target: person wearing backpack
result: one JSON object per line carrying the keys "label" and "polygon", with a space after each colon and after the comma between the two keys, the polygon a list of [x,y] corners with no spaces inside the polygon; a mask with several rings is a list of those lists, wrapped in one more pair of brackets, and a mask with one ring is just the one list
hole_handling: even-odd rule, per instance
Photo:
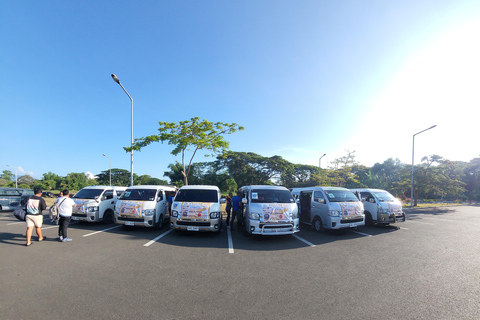
{"label": "person wearing backpack", "polygon": [[33,228],[36,227],[36,233],[38,236],[38,241],[42,241],[46,239],[46,237],[43,237],[41,228],[43,223],[43,218],[42,211],[47,208],[45,200],[42,197],[42,189],[38,188],[34,188],[34,195],[29,198],[26,203],[26,214],[25,219],[27,227],[26,234],[26,246],[31,246],[31,237],[33,232]]}
{"label": "person wearing backpack", "polygon": [[75,206],[74,200],[70,198],[68,190],[62,190],[63,196],[57,199],[55,203],[59,203],[58,209],[59,219],[59,229],[58,233],[59,237],[58,240],[62,242],[69,242],[73,240],[67,237],[67,229],[69,224],[71,220],[73,206]]}

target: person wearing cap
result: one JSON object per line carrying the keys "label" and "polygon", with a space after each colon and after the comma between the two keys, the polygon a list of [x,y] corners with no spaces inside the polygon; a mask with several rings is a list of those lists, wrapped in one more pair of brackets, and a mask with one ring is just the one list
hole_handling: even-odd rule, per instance
{"label": "person wearing cap", "polygon": [[42,211],[47,208],[45,200],[42,198],[42,194],[43,190],[39,188],[34,188],[34,195],[29,198],[26,203],[26,214],[25,219],[27,227],[26,234],[26,246],[31,246],[31,239],[34,226],[38,237],[38,241],[42,241],[46,239],[46,237],[43,237],[41,228],[43,223],[43,216]]}

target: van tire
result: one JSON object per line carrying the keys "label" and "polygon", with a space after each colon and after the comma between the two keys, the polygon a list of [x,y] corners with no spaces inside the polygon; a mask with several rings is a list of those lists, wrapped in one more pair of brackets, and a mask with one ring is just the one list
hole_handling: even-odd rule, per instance
{"label": "van tire", "polygon": [[365,211],[365,226],[369,226],[367,227],[373,226],[373,222],[372,215],[369,213],[371,212]]}
{"label": "van tire", "polygon": [[321,218],[317,217],[315,217],[312,223],[312,226],[315,231],[319,233],[323,232],[324,230],[323,224]]}
{"label": "van tire", "polygon": [[113,211],[109,210],[104,211],[103,222],[105,224],[110,224],[114,223],[114,218]]}
{"label": "van tire", "polygon": [[159,220],[157,224],[156,223],[156,227],[159,231],[163,226],[164,222],[163,214],[161,214],[159,218]]}

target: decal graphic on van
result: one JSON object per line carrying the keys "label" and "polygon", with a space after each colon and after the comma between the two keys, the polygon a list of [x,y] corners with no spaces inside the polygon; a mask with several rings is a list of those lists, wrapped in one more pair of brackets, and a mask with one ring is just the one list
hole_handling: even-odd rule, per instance
{"label": "decal graphic on van", "polygon": [[120,207],[119,214],[121,216],[142,216],[142,211],[144,203],[144,201],[129,201],[123,200]]}
{"label": "decal graphic on van", "polygon": [[398,213],[402,212],[401,206],[399,205],[389,203],[388,205],[389,209],[390,212],[394,213]]}
{"label": "decal graphic on van", "polygon": [[181,213],[181,217],[184,219],[209,219],[210,203],[188,202],[184,202],[183,204],[182,202]]}
{"label": "decal graphic on van", "polygon": [[342,211],[342,214],[345,216],[360,215],[361,213],[361,208],[359,204],[343,203],[339,203]]}
{"label": "decal graphic on van", "polygon": [[262,204],[262,209],[263,217],[264,221],[271,221],[288,220],[289,218],[290,213],[289,215],[288,209],[290,205],[288,204]]}
{"label": "decal graphic on van", "polygon": [[73,199],[75,203],[74,207],[71,209],[75,212],[78,212],[85,213],[86,209],[86,206],[89,200],[83,199]]}

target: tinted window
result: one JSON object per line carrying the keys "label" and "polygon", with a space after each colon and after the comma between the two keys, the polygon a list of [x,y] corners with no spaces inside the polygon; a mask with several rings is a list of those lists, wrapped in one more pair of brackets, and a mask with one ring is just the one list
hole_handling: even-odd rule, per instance
{"label": "tinted window", "polygon": [[108,199],[112,199],[113,197],[113,190],[109,190],[105,191],[105,192],[103,196],[105,196],[107,200]]}
{"label": "tinted window", "polygon": [[359,201],[358,199],[351,191],[347,190],[327,190],[329,189],[325,190],[324,191],[327,197],[330,202],[355,202]]}
{"label": "tinted window", "polygon": [[123,200],[127,200],[146,201],[151,201],[155,200],[156,190],[154,189],[128,189],[121,195],[120,199]]}
{"label": "tinted window", "polygon": [[254,203],[294,203],[295,201],[291,195],[290,191],[286,190],[262,189],[252,189],[251,194],[251,202]]}
{"label": "tinted window", "polygon": [[385,202],[391,202],[395,201],[395,199],[390,193],[386,192],[374,192],[374,195],[380,200],[378,201]]}
{"label": "tinted window", "polygon": [[214,202],[212,203],[218,202],[218,192],[215,190],[193,189],[186,189],[178,191],[174,201],[187,202]]}
{"label": "tinted window", "polygon": [[82,189],[76,194],[75,195],[73,198],[86,199],[95,199],[96,196],[100,196],[103,191],[102,189]]}

